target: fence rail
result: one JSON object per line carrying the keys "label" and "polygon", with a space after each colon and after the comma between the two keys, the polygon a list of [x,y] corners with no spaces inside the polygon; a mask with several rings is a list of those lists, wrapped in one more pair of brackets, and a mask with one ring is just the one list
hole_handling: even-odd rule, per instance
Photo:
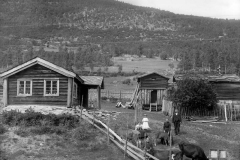
{"label": "fence rail", "polygon": [[202,110],[198,109],[195,110],[187,108],[178,108],[180,111],[183,118],[185,118],[193,116],[200,116],[218,117],[219,119],[223,119],[227,121],[240,121],[240,105],[232,105],[226,104],[226,106],[224,105],[219,105],[215,108],[213,110],[201,109]]}
{"label": "fence rail", "polygon": [[132,93],[133,95],[134,90],[127,90],[121,91],[123,90],[116,91],[106,90],[102,90],[101,93],[101,97],[108,98],[108,99],[110,98],[125,99],[131,99],[132,97]]}

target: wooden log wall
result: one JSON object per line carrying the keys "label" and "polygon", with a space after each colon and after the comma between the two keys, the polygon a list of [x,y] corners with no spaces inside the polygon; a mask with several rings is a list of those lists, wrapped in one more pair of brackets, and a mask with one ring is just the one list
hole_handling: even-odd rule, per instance
{"label": "wooden log wall", "polygon": [[[145,89],[140,91],[140,97],[139,95],[140,100],[142,103],[143,104],[150,104],[151,100],[151,91],[153,90],[147,90]],[[165,90],[163,89],[161,90],[157,90],[157,103],[158,105],[162,105],[164,93]]]}
{"label": "wooden log wall", "polygon": [[[47,68],[37,64],[27,69],[20,72],[9,77],[8,90],[9,91],[8,98],[8,104],[40,104],[59,105],[67,105],[68,85],[68,77],[66,77],[58,73]],[[32,96],[22,97],[17,96],[17,79],[21,79],[19,78],[28,78],[32,79]],[[44,79],[46,78],[58,78],[59,80],[59,96],[44,96]]]}
{"label": "wooden log wall", "polygon": [[139,81],[140,85],[140,89],[150,89],[163,88],[167,88],[168,86],[168,79],[164,77],[157,74],[152,74],[148,75],[139,79],[140,83]]}
{"label": "wooden log wall", "polygon": [[0,83],[0,102],[2,102],[3,96],[3,87]]}

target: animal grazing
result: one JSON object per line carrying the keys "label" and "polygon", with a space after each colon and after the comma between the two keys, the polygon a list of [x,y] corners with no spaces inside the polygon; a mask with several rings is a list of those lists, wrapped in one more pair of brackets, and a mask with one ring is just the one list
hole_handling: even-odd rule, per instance
{"label": "animal grazing", "polygon": [[[168,145],[167,146],[170,144],[170,134],[166,132],[161,132],[160,130],[156,135],[156,141],[155,146],[158,144]],[[172,138],[172,145],[173,143],[173,136]]]}
{"label": "animal grazing", "polygon": [[[160,160],[169,160],[170,151],[168,150],[155,150],[153,146],[151,145],[147,145],[146,147],[146,151],[153,156],[159,159]],[[172,149],[171,155],[172,160],[174,156],[174,155],[179,152],[180,152],[179,150],[175,149],[173,151]],[[149,160],[153,160],[153,158],[149,157],[148,158]]]}
{"label": "animal grazing", "polygon": [[209,160],[205,154],[202,148],[194,144],[182,142],[179,143],[179,147],[181,151],[182,152],[177,153],[174,157],[174,160],[183,160],[183,155],[185,155],[187,157],[192,159],[193,160]]}

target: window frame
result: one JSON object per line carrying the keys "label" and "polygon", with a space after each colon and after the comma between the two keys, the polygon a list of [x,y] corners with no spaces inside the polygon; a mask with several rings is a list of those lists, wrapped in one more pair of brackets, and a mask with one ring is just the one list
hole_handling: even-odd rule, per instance
{"label": "window frame", "polygon": [[[48,79],[44,79],[44,91],[43,95],[46,96],[59,96],[59,78],[50,78]],[[51,88],[50,86],[51,90],[51,94],[46,94],[46,81],[51,81]],[[57,93],[56,94],[52,94],[52,83],[53,81],[57,81]]]}
{"label": "window frame", "polygon": [[[77,94],[78,93],[78,86],[77,83],[74,82],[74,87],[73,87],[73,98],[77,99],[78,94]],[[75,88],[76,87],[76,88]],[[75,90],[76,89],[76,90]]]}
{"label": "window frame", "polygon": [[[22,78],[18,79],[17,80],[17,96],[19,97],[23,97],[32,96],[32,83],[33,85],[32,79]],[[24,90],[24,94],[20,94],[19,91],[20,88],[19,87],[21,81],[25,82],[24,83],[24,88],[23,86]],[[26,94],[26,81],[30,81],[30,94]]]}

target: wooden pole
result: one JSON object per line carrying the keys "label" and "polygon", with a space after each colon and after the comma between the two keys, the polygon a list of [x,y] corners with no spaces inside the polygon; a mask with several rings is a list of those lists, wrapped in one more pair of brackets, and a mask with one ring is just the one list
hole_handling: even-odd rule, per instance
{"label": "wooden pole", "polygon": [[119,93],[120,94],[119,98],[120,96],[120,102],[121,100],[121,89]]}
{"label": "wooden pole", "polygon": [[172,156],[171,158],[172,152],[172,136],[171,127],[170,129],[170,147],[169,156],[169,160],[172,160]]}
{"label": "wooden pole", "polygon": [[110,115],[109,113],[108,119],[108,123],[107,127],[108,126],[107,132],[108,142],[108,146],[110,144],[109,141],[109,131],[110,119]]}
{"label": "wooden pole", "polygon": [[128,114],[127,119],[127,129],[126,136],[125,147],[124,156],[124,160],[126,158],[127,148],[127,143],[128,129],[128,121],[129,117],[128,119],[129,115]]}
{"label": "wooden pole", "polygon": [[[169,160],[172,160],[172,155],[171,157],[172,153],[172,125],[171,120],[169,120],[171,125],[170,130],[170,147],[169,156]],[[171,110],[171,115],[173,115],[173,110]]]}
{"label": "wooden pole", "polygon": [[144,133],[145,145],[144,149],[145,155],[144,153],[145,160],[146,158],[146,132]]}
{"label": "wooden pole", "polygon": [[226,123],[228,121],[227,116],[227,105],[225,103],[224,106],[225,117]]}
{"label": "wooden pole", "polygon": [[82,95],[81,108],[81,117],[82,119],[82,115],[83,105],[83,95]]}

